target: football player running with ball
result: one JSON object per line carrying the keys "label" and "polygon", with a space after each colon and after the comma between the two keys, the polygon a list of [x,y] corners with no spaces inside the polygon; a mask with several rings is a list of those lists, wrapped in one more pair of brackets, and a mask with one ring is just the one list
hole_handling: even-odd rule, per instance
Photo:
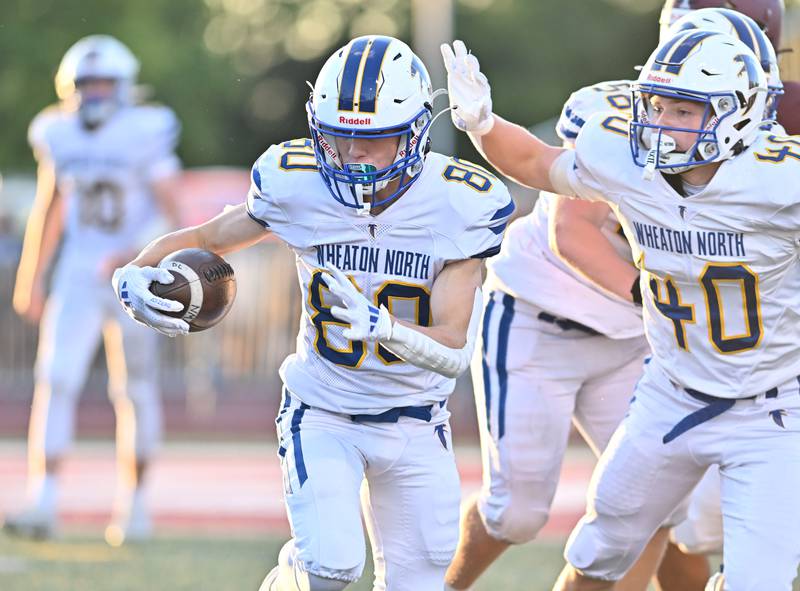
{"label": "football player running with ball", "polygon": [[[35,386],[28,441],[29,483],[29,506],[20,513],[7,516],[3,528],[14,535],[49,538],[57,528],[58,470],[74,437],[76,405],[102,336],[104,341],[109,378],[109,393],[116,415],[118,485],[111,523],[105,533],[111,545],[149,537],[152,525],[144,503],[143,485],[147,468],[161,438],[162,422],[158,386],[158,336],[126,318],[106,286],[113,270],[176,222],[176,197],[181,164],[174,152],[181,128],[173,112],[165,106],[135,103],[134,87],[140,64],[127,47],[114,38],[96,34],[78,41],[63,57],[55,81],[60,103],[41,112],[31,124],[28,136],[38,162],[37,193],[26,231],[13,299],[15,311],[32,322],[41,322]],[[46,278],[58,250],[51,290],[45,306]]]}
{"label": "football player running with ball", "polygon": [[585,123],[573,150],[550,147],[522,128],[492,114],[489,86],[476,61],[461,44],[445,49],[454,122],[465,131],[493,166],[521,183],[560,194],[607,202],[620,220],[641,273],[645,330],[653,355],[635,389],[632,406],[603,453],[592,480],[586,514],[572,533],[565,552],[568,563],[555,589],[611,589],[635,561],[652,535],[697,483],[711,464],[720,467],[724,529],[724,557],[728,589],[789,590],[800,560],[800,512],[793,494],[800,482],[800,429],[789,418],[800,409],[798,390],[800,367],[796,330],[800,308],[793,304],[800,280],[798,271],[800,140],[761,129],[768,95],[766,74],[751,50],[734,36],[693,28],[664,40],[647,61],[632,89],[632,119],[628,125],[612,114],[599,114]]}
{"label": "football player running with ball", "polygon": [[286,359],[280,372],[285,387],[277,423],[286,506],[293,534],[262,586],[262,591],[339,591],[360,577],[366,559],[361,514],[367,523],[375,566],[376,589],[440,591],[457,542],[460,488],[452,448],[446,403],[456,377],[468,367],[479,323],[483,259],[496,254],[514,205],[505,186],[484,168],[428,150],[433,96],[427,70],[405,43],[387,36],[357,37],[330,57],[319,74],[307,107],[311,137],[272,145],[253,165],[251,190],[245,203],[200,226],[169,234],[152,243],[129,265],[115,273],[115,290],[127,286],[124,304],[133,316],[175,334],[186,332],[185,322],[159,314],[156,308],[170,305],[147,292],[150,280],[164,275],[150,268],[171,251],[195,246],[223,254],[260,242],[272,232],[295,252],[303,305],[297,351]]}

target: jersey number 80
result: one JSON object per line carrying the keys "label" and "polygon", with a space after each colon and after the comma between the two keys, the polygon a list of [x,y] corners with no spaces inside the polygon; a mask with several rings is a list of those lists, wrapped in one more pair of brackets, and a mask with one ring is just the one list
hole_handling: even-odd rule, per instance
{"label": "jersey number 80", "polygon": [[[337,365],[354,369],[359,368],[368,353],[365,341],[348,341],[345,347],[338,348],[331,344],[327,332],[329,325],[348,326],[348,324],[338,320],[331,314],[329,305],[325,302],[323,292],[328,290],[321,276],[321,271],[314,271],[308,287],[308,303],[313,312],[310,317],[318,333],[314,342],[317,352],[325,359]],[[391,314],[393,301],[398,299],[414,301],[416,314],[415,324],[422,326],[429,326],[431,321],[430,306],[430,293],[424,286],[387,281],[375,292],[374,301],[377,306],[385,305]],[[386,365],[404,362],[380,344],[375,343],[375,354]]]}

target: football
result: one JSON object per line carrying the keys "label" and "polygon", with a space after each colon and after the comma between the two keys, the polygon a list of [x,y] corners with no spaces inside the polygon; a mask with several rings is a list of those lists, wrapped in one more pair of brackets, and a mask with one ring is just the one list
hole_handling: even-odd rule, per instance
{"label": "football", "polygon": [[175,279],[171,284],[152,283],[150,287],[151,292],[166,299],[176,300],[184,305],[184,310],[164,314],[184,319],[190,325],[190,332],[198,332],[209,328],[220,322],[231,308],[236,294],[236,283],[233,268],[222,258],[213,252],[196,248],[187,248],[172,253],[164,258],[157,266],[169,270]]}

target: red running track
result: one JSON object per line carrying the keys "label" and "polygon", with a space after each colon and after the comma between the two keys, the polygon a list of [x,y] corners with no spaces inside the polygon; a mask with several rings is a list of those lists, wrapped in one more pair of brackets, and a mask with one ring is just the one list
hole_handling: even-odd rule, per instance
{"label": "red running track", "polygon": [[[161,529],[213,533],[287,533],[288,526],[283,507],[280,471],[275,448],[269,445],[246,443],[182,443],[165,444],[150,474],[147,496],[157,527]],[[66,461],[62,472],[59,512],[63,525],[92,529],[102,528],[108,521],[114,493],[115,477],[114,449],[110,442],[80,443]],[[586,489],[595,459],[587,449],[571,447],[565,461],[550,520],[540,536],[552,538],[564,538],[583,512]],[[25,502],[26,473],[25,446],[20,440],[0,443],[0,515],[21,508]],[[479,488],[482,475],[478,448],[464,447],[456,450],[462,482],[462,492],[465,497]]]}

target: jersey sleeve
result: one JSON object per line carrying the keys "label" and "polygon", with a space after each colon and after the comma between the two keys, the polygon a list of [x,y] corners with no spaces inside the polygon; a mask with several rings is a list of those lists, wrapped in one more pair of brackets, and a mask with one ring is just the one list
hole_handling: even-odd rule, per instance
{"label": "jersey sleeve", "polygon": [[602,201],[617,204],[619,192],[615,191],[614,170],[631,157],[628,148],[627,135],[624,140],[618,136],[623,134],[622,129],[614,126],[621,122],[618,117],[606,114],[596,114],[585,124],[577,140],[574,150],[569,150],[555,161],[550,176],[555,188],[559,193],[591,201]]}
{"label": "jersey sleeve", "polygon": [[180,138],[181,125],[175,113],[169,108],[162,106],[147,106],[144,114],[146,118],[142,125],[146,135],[144,141],[146,158],[144,173],[147,179],[151,181],[156,181],[173,175],[181,170],[181,162],[175,152]]}
{"label": "jersey sleeve", "polygon": [[289,217],[280,204],[274,181],[274,175],[276,174],[278,145],[273,145],[257,159],[251,170],[251,183],[246,202],[246,209],[249,216],[256,222],[266,229],[272,230],[280,236],[282,228],[289,224]]}
{"label": "jersey sleeve", "polygon": [[614,111],[627,114],[630,107],[630,81],[624,80],[615,80],[584,87],[572,93],[565,103],[556,125],[556,131],[559,137],[566,143],[574,144],[585,122],[595,114],[601,112]]}
{"label": "jersey sleeve", "polygon": [[[451,210],[448,214],[449,219],[444,222],[448,227],[454,249],[444,257],[450,260],[462,260],[470,258],[487,258],[496,255],[500,250],[504,232],[515,209],[515,204],[507,188],[502,181],[481,167],[454,158],[445,170],[445,180],[450,167],[455,167],[457,177],[463,176],[460,171],[473,171],[473,177],[464,176],[469,182],[447,183],[451,196]],[[453,223],[460,216],[460,224]]]}

